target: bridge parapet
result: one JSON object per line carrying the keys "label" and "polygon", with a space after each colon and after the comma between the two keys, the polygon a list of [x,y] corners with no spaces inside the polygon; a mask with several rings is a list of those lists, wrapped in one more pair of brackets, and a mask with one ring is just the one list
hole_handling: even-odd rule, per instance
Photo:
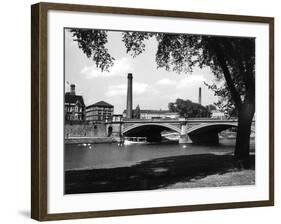
{"label": "bridge parapet", "polygon": [[107,123],[110,123],[115,124],[120,123],[127,124],[146,123],[181,123],[179,124],[186,123],[214,123],[233,122],[237,122],[238,120],[233,118],[229,119],[223,119],[205,118],[180,118],[178,119],[126,119],[118,121],[111,121]]}

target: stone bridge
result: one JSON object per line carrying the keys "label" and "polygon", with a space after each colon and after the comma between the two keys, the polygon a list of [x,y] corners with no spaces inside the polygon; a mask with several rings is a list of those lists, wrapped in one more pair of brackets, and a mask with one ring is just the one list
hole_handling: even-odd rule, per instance
{"label": "stone bridge", "polygon": [[[154,119],[150,120],[135,120],[131,119],[112,122],[108,122],[107,125],[108,135],[111,135],[120,141],[122,141],[123,137],[146,137],[148,141],[162,141],[161,132],[166,131],[170,131],[177,132],[180,136],[179,143],[217,143],[219,140],[218,133],[224,130],[228,129],[232,127],[237,127],[237,119],[222,119],[200,118],[195,119],[189,119],[167,120],[160,119],[158,120]],[[256,130],[255,129],[255,122],[253,121],[252,127],[252,131]]]}

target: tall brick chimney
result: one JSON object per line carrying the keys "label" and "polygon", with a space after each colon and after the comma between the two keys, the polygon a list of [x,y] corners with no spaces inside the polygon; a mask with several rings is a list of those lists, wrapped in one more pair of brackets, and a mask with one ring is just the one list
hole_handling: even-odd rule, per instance
{"label": "tall brick chimney", "polygon": [[128,119],[132,119],[133,115],[132,106],[133,108],[133,101],[132,88],[133,88],[132,84],[132,80],[133,78],[132,73],[128,73],[127,80],[127,100],[126,117]]}
{"label": "tall brick chimney", "polygon": [[76,95],[75,90],[75,86],[76,85],[72,84],[70,86],[70,95]]}
{"label": "tall brick chimney", "polygon": [[201,92],[201,87],[199,87],[199,97],[198,102],[201,106],[202,102],[200,101],[202,101]]}

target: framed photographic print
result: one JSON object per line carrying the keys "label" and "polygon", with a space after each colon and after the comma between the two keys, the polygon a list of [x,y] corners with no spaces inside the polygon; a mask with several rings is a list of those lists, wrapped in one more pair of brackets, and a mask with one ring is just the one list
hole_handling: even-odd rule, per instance
{"label": "framed photographic print", "polygon": [[270,206],[274,204],[274,36],[274,19],[269,17],[244,16],[172,11],[47,3],[39,3],[32,6],[32,162],[32,218],[42,221],[51,220],[176,212],[248,207]]}

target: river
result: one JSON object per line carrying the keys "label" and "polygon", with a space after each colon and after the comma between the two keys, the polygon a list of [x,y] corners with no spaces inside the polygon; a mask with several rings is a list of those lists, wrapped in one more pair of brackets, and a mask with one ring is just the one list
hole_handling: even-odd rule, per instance
{"label": "river", "polygon": [[[64,157],[65,161],[64,165],[66,170],[81,170],[88,169],[111,168],[131,166],[143,161],[147,161],[158,158],[174,156],[198,154],[204,154],[208,153],[215,154],[232,154],[234,151],[235,143],[235,139],[220,139],[220,145],[202,145],[170,143],[163,143],[151,144],[137,145],[119,146],[115,143],[95,144],[83,146],[82,144],[66,144]],[[252,153],[255,150],[254,139],[252,139],[250,148]]]}

